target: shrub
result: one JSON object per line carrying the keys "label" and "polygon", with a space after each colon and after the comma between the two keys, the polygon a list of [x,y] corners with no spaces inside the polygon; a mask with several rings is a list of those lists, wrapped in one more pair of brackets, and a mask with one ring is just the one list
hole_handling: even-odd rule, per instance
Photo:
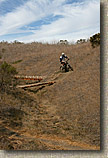
{"label": "shrub", "polygon": [[2,53],[5,53],[6,49],[4,48],[2,48]]}
{"label": "shrub", "polygon": [[90,42],[92,47],[94,48],[99,45],[100,45],[100,33],[98,33],[96,34],[91,37],[90,38]]}
{"label": "shrub", "polygon": [[6,62],[5,62],[1,64],[0,67],[0,87],[1,91],[7,91],[11,88],[9,87],[15,87],[16,83],[14,77],[15,74],[17,74],[17,72],[15,68]]}

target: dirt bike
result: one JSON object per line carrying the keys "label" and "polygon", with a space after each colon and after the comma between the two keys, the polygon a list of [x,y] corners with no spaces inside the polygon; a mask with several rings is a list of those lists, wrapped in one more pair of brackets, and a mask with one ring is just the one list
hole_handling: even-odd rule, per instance
{"label": "dirt bike", "polygon": [[69,59],[62,63],[61,67],[60,65],[60,70],[63,71],[68,72],[70,68],[71,71],[73,71],[73,69],[68,62]]}

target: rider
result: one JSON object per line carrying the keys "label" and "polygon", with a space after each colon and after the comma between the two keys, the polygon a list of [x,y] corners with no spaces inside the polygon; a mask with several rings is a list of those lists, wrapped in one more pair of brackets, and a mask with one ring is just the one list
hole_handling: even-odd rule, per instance
{"label": "rider", "polygon": [[60,61],[63,66],[65,62],[65,58],[69,60],[69,58],[64,54],[66,53],[62,53],[62,55],[60,57]]}

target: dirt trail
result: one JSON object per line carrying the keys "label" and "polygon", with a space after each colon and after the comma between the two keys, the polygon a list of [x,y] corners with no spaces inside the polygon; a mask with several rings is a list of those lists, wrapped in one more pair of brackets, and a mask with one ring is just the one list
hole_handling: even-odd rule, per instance
{"label": "dirt trail", "polygon": [[[23,139],[36,141],[40,141],[40,142],[45,144],[48,148],[48,150],[99,150],[99,147],[91,145],[85,143],[72,141],[71,138],[62,137],[53,135],[54,134],[47,134],[49,129],[50,132],[50,130],[55,129],[59,127],[61,122],[60,121],[60,117],[61,116],[57,115],[56,110],[57,107],[51,105],[51,103],[47,100],[41,97],[40,99],[39,96],[33,92],[26,91],[31,96],[35,98],[41,108],[41,110],[38,116],[38,121],[37,126],[40,126],[40,130],[44,125],[44,132],[45,134],[42,133],[42,135],[38,134],[35,135],[35,133],[37,133],[39,132],[38,129],[32,133],[32,130],[31,132],[29,131],[28,130],[20,133],[20,138]],[[60,73],[55,72],[50,78],[52,79],[52,81],[60,82],[66,78],[70,75],[72,75],[73,72],[63,73],[58,72]],[[33,113],[31,114],[35,113],[35,107],[31,107]],[[44,92],[43,91],[43,89],[40,89],[40,93]],[[50,88],[48,85],[47,90]],[[45,126],[46,126],[47,126],[46,129]],[[12,139],[12,137],[9,138]],[[34,136],[33,134],[34,133]]]}
{"label": "dirt trail", "polygon": [[[85,143],[72,141],[68,138],[53,136],[55,135],[51,136],[53,135],[34,135],[27,133],[29,132],[24,131],[20,131],[20,132],[13,130],[14,131],[12,132],[17,133],[18,136],[19,134],[19,138],[14,135],[10,136],[9,138],[10,140],[14,140],[14,142],[16,142],[20,144],[21,144],[24,142],[21,140],[25,139],[30,141],[31,140],[36,141],[34,142],[39,141],[40,141],[40,142],[45,144],[48,148],[48,150],[99,150],[99,147],[95,146],[92,146]],[[12,130],[8,127],[6,128],[9,130]]]}
{"label": "dirt trail", "polygon": [[[46,99],[42,92],[47,91],[51,89],[51,86],[55,86],[54,85],[48,86],[47,86],[41,89],[41,87],[38,92],[34,93],[35,92],[35,88],[32,88],[32,91],[29,91],[29,89],[26,89],[26,93],[35,99],[39,108],[39,111],[37,115],[35,112],[35,110],[36,106],[31,106],[29,110],[30,110],[30,116],[29,114],[26,118],[24,115],[23,122],[23,130],[14,130],[8,126],[6,128],[5,123],[4,125],[5,129],[11,131],[12,135],[8,138],[11,142],[12,143],[12,147],[14,147],[14,150],[18,148],[18,145],[21,146],[25,140],[29,142],[30,141],[36,142],[38,141],[45,145],[48,148],[45,150],[100,150],[100,148],[94,145],[90,145],[86,143],[79,142],[72,140],[70,136],[67,135],[68,137],[61,136],[59,133],[62,131],[61,124],[63,121],[57,113],[57,108],[59,108],[55,105],[54,104],[53,106],[48,97]],[[55,84],[61,82],[70,76],[72,76],[74,72],[71,72],[71,71],[67,73],[55,72],[52,76],[48,77],[53,81],[57,81],[56,82]],[[24,127],[26,127],[29,121],[29,125],[33,127],[30,129],[29,128],[29,127],[25,129]],[[22,110],[27,111],[28,111],[28,108],[26,107],[22,107]],[[38,129],[33,129],[34,126],[38,127],[36,128]],[[2,124],[3,126],[3,123],[1,123]]]}
{"label": "dirt trail", "polygon": [[73,142],[65,138],[65,139],[61,137],[53,136],[44,135],[46,136],[42,135],[44,136],[36,136],[38,137],[34,136],[29,136],[28,138],[28,134],[26,138],[29,139],[34,139],[39,140],[43,142],[48,145],[48,146],[53,148],[57,150],[99,150],[99,147],[89,145],[84,143],[78,142]]}

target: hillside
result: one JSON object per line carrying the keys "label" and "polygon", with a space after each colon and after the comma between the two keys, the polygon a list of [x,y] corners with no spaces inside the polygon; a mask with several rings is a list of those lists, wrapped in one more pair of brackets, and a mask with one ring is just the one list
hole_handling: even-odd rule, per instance
{"label": "hillside", "polygon": [[[17,70],[20,75],[28,75],[43,76],[45,77],[43,81],[56,81],[56,83],[52,85],[43,86],[24,89],[17,89],[13,92],[8,94],[6,93],[0,93],[1,100],[0,105],[0,138],[1,140],[0,149],[4,149],[9,150],[9,149],[18,150],[100,150],[100,47],[92,48],[89,43],[79,44],[75,45],[71,45],[43,44],[34,42],[30,44],[0,43],[0,51],[2,55],[2,59],[13,65]],[[60,72],[59,68],[60,66],[59,57],[63,51],[70,59],[69,63],[73,66],[74,71],[70,71],[65,73]],[[20,81],[20,84],[31,83],[31,81]]]}

